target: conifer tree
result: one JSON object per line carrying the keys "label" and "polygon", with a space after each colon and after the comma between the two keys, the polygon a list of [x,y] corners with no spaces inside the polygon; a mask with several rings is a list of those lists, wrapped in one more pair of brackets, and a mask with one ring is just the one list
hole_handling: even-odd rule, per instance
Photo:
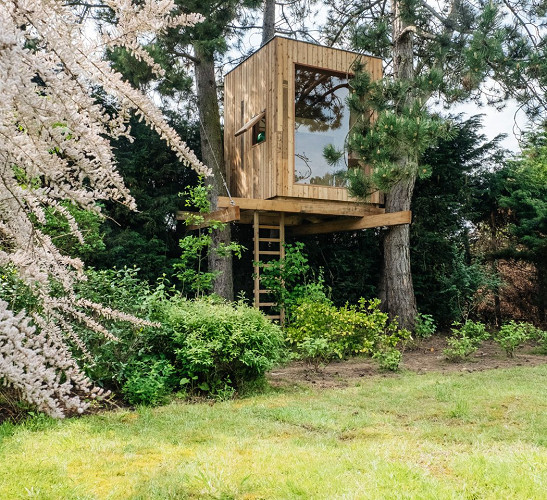
{"label": "conifer tree", "polygon": [[[361,114],[360,126],[353,129],[348,140],[349,149],[359,154],[363,162],[374,167],[373,179],[366,179],[356,173],[353,177],[354,192],[365,197],[372,187],[386,190],[386,212],[410,210],[416,177],[429,175],[430,169],[419,161],[422,152],[441,137],[447,137],[447,128],[430,110],[435,101],[447,106],[470,99],[485,99],[488,105],[501,106],[507,98],[514,98],[531,117],[539,117],[545,110],[545,86],[547,82],[546,47],[542,40],[540,24],[544,20],[545,8],[533,1],[491,0],[466,1],[448,0],[438,6],[424,0],[398,0],[386,1],[361,0],[332,2],[326,32],[331,42],[341,45],[351,44],[360,50],[383,58],[385,62],[385,78],[379,83],[371,83],[364,71],[353,80],[355,93],[351,103]],[[409,226],[403,225],[388,228],[384,241],[383,300],[391,316],[399,316],[401,326],[412,328],[417,310],[413,290],[409,250]],[[376,121],[370,120],[372,110]]]}
{"label": "conifer tree", "polygon": [[[506,153],[499,145],[503,135],[488,141],[483,133],[482,116],[478,115],[462,122],[459,116],[453,117],[452,137],[440,140],[434,147],[428,148],[420,160],[431,166],[433,174],[426,179],[417,179],[412,207],[413,211],[413,223],[411,227],[411,254],[414,285],[420,312],[433,315],[438,325],[448,326],[454,321],[461,321],[480,286],[486,295],[490,274],[485,272],[481,263],[471,248],[470,235],[471,228],[483,218],[483,211],[479,212],[477,202],[483,191],[483,179],[502,165]],[[491,262],[491,268],[495,271],[495,262]]]}
{"label": "conifer tree", "polygon": [[[204,161],[213,170],[213,175],[207,180],[213,188],[211,192],[211,205],[214,210],[217,205],[217,196],[226,193],[225,179],[226,172],[224,159],[216,69],[216,61],[228,48],[227,37],[233,32],[231,23],[239,16],[243,16],[243,9],[260,6],[259,0],[232,0],[223,2],[209,1],[183,1],[177,0],[177,4],[181,12],[194,12],[204,15],[206,20],[189,30],[170,30],[158,40],[161,50],[192,62],[195,73],[197,104],[200,126],[201,150]],[[218,273],[214,283],[214,292],[228,299],[233,299],[232,256],[219,256],[214,250],[209,256],[209,269]],[[231,238],[231,231],[228,224],[224,229],[213,231],[213,247],[222,243],[229,245]]]}
{"label": "conifer tree", "polygon": [[535,269],[535,283],[536,287],[534,305],[537,310],[537,320],[545,325],[547,302],[547,133],[543,130],[526,136],[523,152],[514,159],[506,162],[503,168],[485,174],[482,179],[481,194],[476,201],[478,215],[490,228],[505,234],[505,238],[495,239],[488,254],[490,259],[514,259],[532,263]]}

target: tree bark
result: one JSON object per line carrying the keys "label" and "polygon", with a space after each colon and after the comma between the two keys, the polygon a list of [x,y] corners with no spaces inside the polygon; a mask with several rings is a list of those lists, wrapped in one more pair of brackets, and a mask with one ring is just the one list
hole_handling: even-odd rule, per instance
{"label": "tree bark", "polygon": [[261,46],[267,43],[275,34],[275,16],[276,0],[264,0],[263,19],[262,33],[262,37]]}
{"label": "tree bark", "polygon": [[[417,309],[413,286],[410,261],[410,236],[409,225],[390,226],[384,239],[384,263],[383,276],[385,288],[384,292],[386,302],[385,307],[392,318],[397,317],[401,327],[413,330],[417,313]],[[401,14],[401,0],[392,0],[393,24],[393,51],[394,79],[409,80],[414,78],[413,54],[413,33],[407,29],[408,25]],[[416,179],[416,174],[409,174],[402,177],[390,190],[386,197],[386,213],[404,210],[410,210],[413,191]],[[408,162],[415,162],[417,158],[409,158],[405,152],[401,152],[398,163],[402,170]],[[412,104],[410,95],[405,101],[400,103],[401,107]]]}
{"label": "tree bark", "polygon": [[[502,322],[501,307],[500,290],[498,285],[493,287],[494,305],[494,321],[497,328],[501,327]],[[496,210],[492,210],[490,216],[491,244],[491,246],[494,251],[499,248],[498,243],[497,235],[496,214]],[[491,265],[492,273],[499,279],[498,263],[497,259],[493,259]]]}
{"label": "tree bark", "polygon": [[546,315],[545,311],[547,303],[547,276],[546,267],[540,264],[536,264],[538,283],[538,299],[537,303],[538,307],[538,319],[540,323],[543,328],[546,324]]}
{"label": "tree bark", "polygon": [[[212,187],[210,198],[212,210],[217,209],[217,198],[224,190],[224,180],[226,176],[226,172],[224,159],[217,90],[215,75],[215,67],[213,54],[203,49],[198,43],[194,47],[196,60],[195,65],[197,96],[200,121],[200,133],[202,154],[204,163],[212,170],[213,176],[204,180]],[[232,256],[221,257],[214,251],[220,243],[230,244],[231,238],[231,229],[228,223],[224,229],[213,231],[212,237],[213,241],[208,263],[209,271],[219,273],[214,281],[213,292],[229,300],[233,300],[234,296],[233,287]]]}
{"label": "tree bark", "polygon": [[[410,259],[410,226],[406,225],[393,226],[388,229],[384,239],[384,265],[383,274],[386,309],[392,318],[398,317],[400,327],[413,330],[417,309],[413,286]],[[412,194],[415,182],[415,176],[408,176],[396,183],[386,197],[386,213],[410,209]]]}

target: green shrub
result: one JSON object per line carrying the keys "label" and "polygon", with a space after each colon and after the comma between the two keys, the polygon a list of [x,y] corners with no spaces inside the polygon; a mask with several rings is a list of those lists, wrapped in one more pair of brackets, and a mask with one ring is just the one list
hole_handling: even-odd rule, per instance
{"label": "green shrub", "polygon": [[175,369],[166,359],[149,357],[142,360],[132,361],[127,368],[127,378],[122,388],[122,392],[128,401],[132,404],[157,405],[165,401],[166,398],[173,389],[174,385],[173,380],[173,376]]}
{"label": "green shrub", "polygon": [[432,316],[427,314],[418,314],[415,320],[415,324],[414,333],[415,337],[421,339],[427,339],[431,337],[436,331],[436,327],[435,322]]}
{"label": "green shrub", "polygon": [[284,259],[276,260],[267,263],[261,262],[257,265],[261,266],[260,276],[261,286],[271,291],[273,301],[277,304],[276,309],[285,311],[285,324],[291,324],[293,317],[293,311],[300,304],[306,301],[316,303],[330,303],[327,297],[327,291],[321,271],[317,277],[312,274],[307,255],[303,252],[304,244],[299,241],[292,244],[284,244],[285,254]]}
{"label": "green shrub", "polygon": [[320,365],[326,365],[334,356],[336,354],[333,350],[332,343],[325,337],[320,337],[316,338],[307,338],[298,343],[298,358],[312,365],[316,371]]}
{"label": "green shrub", "polygon": [[79,294],[91,300],[99,300],[106,305],[162,323],[160,327],[135,328],[113,320],[107,325],[119,340],[107,340],[91,332],[82,332],[92,359],[81,358],[86,370],[94,380],[115,391],[120,391],[133,404],[160,404],[170,392],[182,389],[188,391],[199,390],[223,399],[242,389],[244,384],[255,381],[286,353],[281,330],[257,310],[241,303],[233,304],[211,299],[187,300],[174,290],[166,280],[160,280],[154,289],[137,278],[137,269],[90,271],[87,282],[80,287]]}
{"label": "green shrub", "polygon": [[218,299],[205,298],[192,301],[179,299],[171,301],[166,308],[164,319],[172,330],[172,338],[177,370],[181,383],[191,389],[197,389],[214,394],[231,389],[239,390],[247,383],[263,377],[264,373],[282,359],[285,353],[283,336],[280,327],[272,323],[259,311],[242,303],[227,303]]}
{"label": "green shrub", "polygon": [[300,359],[318,362],[327,362],[335,358],[343,358],[353,355],[366,353],[371,354],[377,350],[384,349],[393,349],[400,340],[409,336],[407,330],[398,330],[396,321],[389,323],[388,315],[379,310],[380,301],[376,299],[368,301],[361,298],[358,305],[348,305],[338,308],[328,301],[318,302],[304,301],[293,310],[293,320],[286,330],[287,341],[292,345]]}
{"label": "green shrub", "polygon": [[478,345],[476,340],[465,336],[458,337],[454,336],[446,340],[450,347],[442,351],[449,361],[456,362],[466,359],[478,349]]}
{"label": "green shrub", "polygon": [[27,284],[19,278],[16,270],[11,264],[0,268],[0,299],[5,300],[9,305],[10,309],[17,313],[24,309],[29,313],[39,310],[40,302]]}
{"label": "green shrub", "polygon": [[464,324],[456,323],[458,322],[453,323],[454,328],[452,329],[453,333],[473,339],[479,342],[478,346],[482,341],[487,340],[490,336],[486,329],[486,324],[476,321],[468,320]]}
{"label": "green shrub", "polygon": [[381,369],[391,371],[398,371],[399,367],[402,357],[402,353],[394,347],[388,348],[380,349],[373,354],[373,358],[377,360]]}
{"label": "green shrub", "polygon": [[[115,391],[120,390],[125,383],[129,372],[129,365],[140,360],[169,351],[170,341],[167,336],[167,331],[164,327],[157,328],[151,327],[137,328],[126,322],[111,320],[102,322],[118,340],[105,339],[103,335],[86,329],[82,326],[74,325],[92,357],[90,358],[81,353],[77,354],[83,367],[92,380]],[[146,282],[138,278],[138,269],[123,268],[97,271],[92,269],[86,272],[88,281],[78,284],[77,293],[86,299],[101,303],[109,307],[144,318],[157,320],[157,309],[163,298],[161,294],[166,284],[161,283],[154,289]]]}
{"label": "green shrub", "polygon": [[481,343],[489,337],[486,327],[483,323],[468,320],[465,324],[453,323],[452,336],[447,341],[449,348],[443,350],[444,354],[449,361],[456,362],[461,361],[467,358],[477,350]]}
{"label": "green shrub", "polygon": [[512,320],[508,323],[503,325],[498,332],[494,334],[493,338],[495,342],[499,344],[502,349],[504,349],[508,357],[513,357],[514,351],[529,339],[536,329],[531,325],[527,323],[518,323]]}
{"label": "green shrub", "polygon": [[531,338],[535,340],[535,341],[539,343],[539,349],[542,354],[547,354],[547,331],[536,328],[531,325],[530,325],[533,329],[531,332]]}

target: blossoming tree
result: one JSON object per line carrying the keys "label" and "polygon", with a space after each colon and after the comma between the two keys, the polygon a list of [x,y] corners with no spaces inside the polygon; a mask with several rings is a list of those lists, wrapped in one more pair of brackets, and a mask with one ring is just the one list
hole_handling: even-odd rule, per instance
{"label": "blossoming tree", "polygon": [[[0,382],[18,390],[24,398],[52,416],[61,417],[68,413],[85,411],[89,400],[100,393],[78,367],[67,346],[67,338],[81,345],[72,326],[75,320],[109,337],[109,332],[96,320],[97,316],[147,323],[75,296],[72,285],[84,278],[82,262],[61,253],[50,237],[39,228],[46,220],[46,210],[53,210],[66,219],[74,236],[82,241],[82,235],[75,220],[65,206],[66,201],[84,209],[100,213],[98,200],[114,200],[135,209],[135,203],[117,171],[109,141],[111,137],[130,136],[127,121],[131,111],[147,122],[173,149],[182,163],[207,176],[208,170],[169,126],[151,100],[128,84],[101,58],[107,48],[124,46],[134,57],[147,63],[160,75],[162,70],[138,43],[169,27],[185,27],[201,21],[200,15],[172,15],[174,0],[146,0],[136,3],[130,0],[87,0],[86,7],[109,8],[114,22],[100,33],[87,30],[77,12],[61,0],[3,0],[0,4],[0,176],[0,268],[13,268],[39,300],[38,312],[14,312],[6,301],[0,300]],[[98,88],[106,95],[107,109],[93,97]]]}

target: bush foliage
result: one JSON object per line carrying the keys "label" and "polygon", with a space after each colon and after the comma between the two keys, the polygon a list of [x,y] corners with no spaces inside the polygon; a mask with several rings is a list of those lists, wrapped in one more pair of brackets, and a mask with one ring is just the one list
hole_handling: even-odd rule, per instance
{"label": "bush foliage", "polygon": [[[293,319],[286,332],[287,340],[293,347],[298,357],[310,362],[316,366],[321,362],[327,362],[333,359],[339,359],[360,354],[391,353],[390,369],[397,369],[400,359],[395,363],[394,351],[397,344],[410,336],[408,331],[398,329],[396,321],[389,321],[388,315],[379,310],[380,301],[376,299],[370,300],[361,299],[357,305],[348,305],[338,308],[328,301],[320,302],[304,301],[293,310]],[[382,363],[383,357],[379,354],[375,357]]]}
{"label": "bush foliage", "polygon": [[229,303],[217,298],[187,299],[174,290],[166,280],[160,280],[154,288],[137,277],[138,269],[125,269],[121,270],[93,271],[88,272],[88,281],[81,286],[79,292],[86,297],[103,297],[103,303],[159,322],[162,326],[136,329],[120,322],[112,322],[108,326],[118,339],[105,342],[92,332],[85,331],[83,335],[91,355],[91,359],[82,353],[81,359],[90,375],[105,386],[118,391],[132,404],[159,404],[170,394],[178,391],[207,393],[219,397],[227,397],[263,376],[265,372],[284,357],[285,350],[283,337],[280,327],[272,323],[259,311],[240,302]]}
{"label": "bush foliage", "polygon": [[528,323],[519,323],[512,320],[508,323],[504,324],[493,336],[494,341],[505,351],[508,357],[513,357],[516,349],[533,337],[537,329]]}
{"label": "bush foliage", "polygon": [[448,360],[454,362],[462,361],[467,358],[477,350],[481,343],[489,337],[486,327],[483,323],[469,320],[463,324],[457,323],[453,323],[452,336],[446,340],[450,348],[444,349],[443,352]]}
{"label": "bush foliage", "polygon": [[281,361],[284,355],[284,344],[282,332],[279,326],[270,322],[260,311],[241,302],[229,303],[213,298],[205,298],[192,301],[184,300],[175,300],[167,304],[164,311],[166,322],[172,330],[170,334],[175,356],[175,364],[181,377],[182,384],[208,392],[214,393],[227,387],[239,390],[247,383],[258,379],[277,362]]}

